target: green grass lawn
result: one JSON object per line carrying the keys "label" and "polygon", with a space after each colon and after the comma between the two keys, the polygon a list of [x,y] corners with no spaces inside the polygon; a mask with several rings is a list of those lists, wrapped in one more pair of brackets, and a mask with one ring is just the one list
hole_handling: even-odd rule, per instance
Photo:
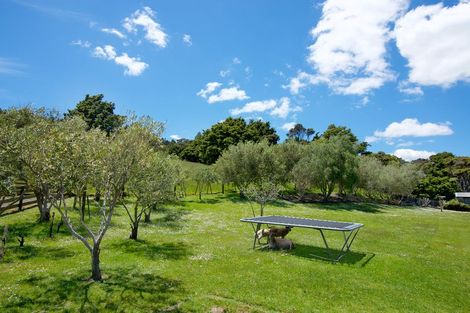
{"label": "green grass lawn", "polygon": [[[36,209],[1,218],[0,226],[8,223],[11,235],[5,260],[0,263],[0,312],[209,312],[214,305],[233,312],[468,312],[470,308],[470,214],[423,209],[365,204],[320,204],[304,205],[279,202],[266,208],[266,215],[276,214],[364,223],[365,227],[359,233],[350,253],[340,263],[334,264],[314,258],[311,253],[324,253],[321,237],[317,231],[295,228],[288,236],[298,246],[291,252],[252,250],[252,230],[249,224],[239,222],[239,218],[251,216],[250,204],[233,195],[218,195],[204,196],[202,203],[194,196],[187,197],[179,206],[168,206],[161,212],[152,216],[153,224],[141,226],[138,243],[128,239],[130,229],[125,212],[119,207],[103,243],[101,257],[104,281],[99,283],[89,282],[90,256],[82,243],[72,237],[64,230],[53,239],[47,238],[47,225],[36,224]],[[19,232],[27,232],[26,247],[19,248],[13,235]],[[329,234],[335,244],[339,246],[341,238]]]}

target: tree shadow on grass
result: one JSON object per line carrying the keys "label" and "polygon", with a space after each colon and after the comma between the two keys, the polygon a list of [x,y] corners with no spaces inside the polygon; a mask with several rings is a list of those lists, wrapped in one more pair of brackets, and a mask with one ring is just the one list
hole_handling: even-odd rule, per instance
{"label": "tree shadow on grass", "polygon": [[26,245],[22,247],[16,246],[8,248],[8,261],[21,260],[26,260],[32,258],[42,258],[50,260],[59,260],[70,257],[72,257],[76,254],[72,251],[68,250],[64,248],[52,247],[42,247]]}
{"label": "tree shadow on grass", "polygon": [[[250,204],[250,203],[255,207],[259,207],[259,204],[255,201],[253,201],[243,196],[238,193],[229,193],[225,195],[224,199],[228,200],[233,203],[243,203]],[[277,199],[277,200],[267,202],[267,206],[277,207],[281,207],[284,208],[289,206],[291,204],[290,203],[281,199]]]}
{"label": "tree shadow on grass", "polygon": [[[172,229],[181,229],[182,225],[183,217],[189,213],[188,210],[179,208],[167,208],[163,207],[158,209],[155,213],[159,216],[158,217],[154,217],[151,223],[155,225],[160,227],[164,227]],[[144,222],[142,225],[146,225]]]}
{"label": "tree shadow on grass", "polygon": [[[327,249],[323,247],[311,246],[312,245],[295,244],[295,248],[290,252],[294,255],[298,257],[314,260],[319,260],[332,263],[332,258],[336,258],[341,251],[337,249]],[[376,255],[374,254],[368,254],[361,252],[350,251],[340,259],[341,260],[335,263],[340,264],[358,265],[362,267],[368,264],[371,259]]]}
{"label": "tree shadow on grass", "polygon": [[49,233],[49,224],[45,223],[29,222],[24,223],[17,223],[8,225],[10,238],[15,237],[20,234],[22,234],[27,237],[42,238],[48,237]]}
{"label": "tree shadow on grass", "polygon": [[82,279],[89,274],[84,272],[75,273],[69,276],[62,274],[49,275],[43,274],[34,274],[19,283],[27,287],[15,297],[11,297],[5,305],[8,310],[14,311],[19,308],[26,311],[46,311],[55,312],[62,311],[87,312],[181,312],[180,308],[181,300],[184,295],[184,291],[179,281],[162,277],[151,273],[143,273],[139,270],[128,268],[104,269],[105,280],[101,282],[94,282]]}
{"label": "tree shadow on grass", "polygon": [[127,240],[125,241],[121,241],[117,243],[112,244],[112,248],[123,252],[145,257],[152,260],[157,259],[166,259],[175,260],[187,258],[191,255],[186,244],[181,242],[175,243],[169,243],[155,244],[142,240],[134,241],[136,240]]}
{"label": "tree shadow on grass", "polygon": [[[342,202],[337,203],[318,203],[314,204],[316,208],[326,209],[331,210],[336,210],[355,211],[359,211],[367,213],[383,213],[383,209],[382,205],[378,204],[370,203],[362,203]],[[305,204],[306,206],[310,206],[312,204]]]}
{"label": "tree shadow on grass", "polygon": [[284,200],[274,200],[276,201],[271,201],[267,204],[274,207],[276,207],[285,208],[291,205],[292,204]]}
{"label": "tree shadow on grass", "polygon": [[229,192],[231,193],[226,193],[224,198],[230,201],[230,202],[237,203],[247,203],[250,201],[245,197],[241,196],[240,193],[236,192]]}
{"label": "tree shadow on grass", "polygon": [[204,198],[204,195],[201,200],[197,199],[193,200],[185,200],[183,203],[183,205],[187,205],[191,203],[204,204],[217,204],[222,202],[224,200],[217,198]]}

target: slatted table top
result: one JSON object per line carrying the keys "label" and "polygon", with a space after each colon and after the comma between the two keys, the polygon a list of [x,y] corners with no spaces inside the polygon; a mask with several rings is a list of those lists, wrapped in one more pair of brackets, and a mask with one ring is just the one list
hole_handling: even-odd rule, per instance
{"label": "slatted table top", "polygon": [[363,224],[350,222],[344,222],[334,221],[303,218],[292,217],[286,216],[278,216],[275,215],[271,216],[261,216],[249,218],[243,218],[239,221],[245,222],[261,224],[279,225],[293,227],[298,227],[320,229],[340,231],[351,231],[355,229],[359,228],[363,226]]}

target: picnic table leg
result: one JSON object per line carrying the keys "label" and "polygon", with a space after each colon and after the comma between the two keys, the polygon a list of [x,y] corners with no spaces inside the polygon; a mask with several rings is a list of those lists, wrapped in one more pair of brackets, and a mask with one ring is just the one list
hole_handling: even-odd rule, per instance
{"label": "picnic table leg", "polygon": [[327,252],[330,258],[332,257],[332,255],[330,249],[326,240],[326,238],[322,230],[323,229],[318,229],[320,232],[326,248],[327,250]]}
{"label": "picnic table leg", "polygon": [[256,229],[254,232],[254,236],[253,249],[255,249],[257,238],[258,240],[257,236],[257,232],[260,230],[261,224],[257,224]]}
{"label": "picnic table leg", "polygon": [[[358,229],[351,231],[347,237],[346,236],[345,232],[343,232],[344,239],[344,243],[338,255],[334,261],[334,262],[338,262],[346,253],[350,251],[350,248],[359,230],[359,227]],[[346,247],[346,251],[345,249]]]}

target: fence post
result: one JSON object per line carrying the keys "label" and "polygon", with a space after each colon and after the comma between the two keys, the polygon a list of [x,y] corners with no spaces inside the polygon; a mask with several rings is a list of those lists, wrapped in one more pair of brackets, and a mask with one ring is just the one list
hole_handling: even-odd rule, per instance
{"label": "fence post", "polygon": [[20,190],[19,201],[18,207],[19,211],[22,211],[23,209],[23,204],[25,188],[23,185]]}
{"label": "fence post", "polygon": [[4,257],[6,249],[6,244],[8,240],[8,225],[5,225],[4,228],[3,235],[1,240],[0,249],[0,262]]}

